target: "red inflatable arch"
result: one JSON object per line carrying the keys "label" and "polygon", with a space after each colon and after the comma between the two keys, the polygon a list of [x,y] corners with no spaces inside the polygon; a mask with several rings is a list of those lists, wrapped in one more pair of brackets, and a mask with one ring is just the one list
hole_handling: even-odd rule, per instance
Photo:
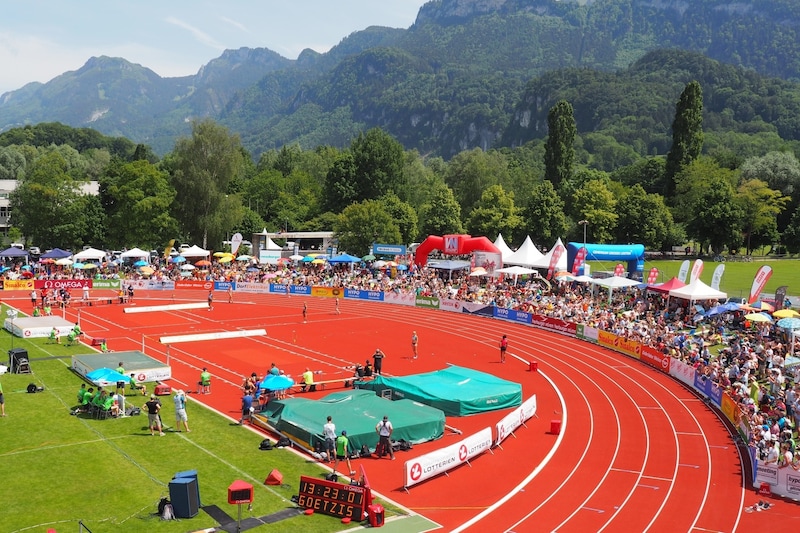
{"label": "red inflatable arch", "polygon": [[500,250],[486,237],[474,237],[464,234],[459,235],[429,236],[418,246],[415,252],[415,263],[419,266],[424,266],[427,262],[429,253],[434,250],[440,250],[447,255],[465,255],[476,251],[483,251],[492,252],[500,254]]}

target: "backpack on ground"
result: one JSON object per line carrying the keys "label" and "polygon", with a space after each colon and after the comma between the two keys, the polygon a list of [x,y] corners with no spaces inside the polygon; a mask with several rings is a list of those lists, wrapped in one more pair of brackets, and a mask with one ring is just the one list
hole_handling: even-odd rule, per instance
{"label": "backpack on ground", "polygon": [[270,440],[271,439],[266,438],[260,442],[259,449],[262,450],[272,450],[273,446]]}
{"label": "backpack on ground", "polygon": [[369,457],[372,455],[369,448],[366,444],[363,444],[360,451],[360,457]]}
{"label": "backpack on ground", "polygon": [[290,441],[287,437],[283,436],[284,437],[280,437],[280,438],[275,445],[277,447],[287,447],[291,446],[291,442]]}

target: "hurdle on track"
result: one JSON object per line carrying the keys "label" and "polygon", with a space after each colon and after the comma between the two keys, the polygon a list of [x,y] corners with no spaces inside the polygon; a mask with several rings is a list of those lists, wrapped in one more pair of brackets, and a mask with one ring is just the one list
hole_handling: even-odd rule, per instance
{"label": "hurdle on track", "polygon": [[256,336],[267,336],[266,329],[260,329],[231,331],[226,331],[211,333],[190,334],[160,337],[159,342],[168,345],[177,343],[225,339],[232,338]]}
{"label": "hurdle on track", "polygon": [[205,302],[197,302],[193,303],[173,304],[151,306],[131,307],[124,308],[124,313],[139,313],[161,311],[167,311],[209,308],[208,304]]}

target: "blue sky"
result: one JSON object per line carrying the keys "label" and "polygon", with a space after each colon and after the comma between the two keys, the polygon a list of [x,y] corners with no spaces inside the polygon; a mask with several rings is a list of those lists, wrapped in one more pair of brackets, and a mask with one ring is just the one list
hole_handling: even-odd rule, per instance
{"label": "blue sky", "polygon": [[164,77],[182,76],[196,73],[201,66],[228,49],[244,47],[266,47],[292,60],[306,47],[323,53],[353,32],[374,25],[409,28],[425,0],[186,0],[137,1],[105,0],[24,0],[3,2],[0,11],[0,94],[19,88],[32,81],[46,82],[67,71],[78,70],[91,56],[121,57],[149,68]]}

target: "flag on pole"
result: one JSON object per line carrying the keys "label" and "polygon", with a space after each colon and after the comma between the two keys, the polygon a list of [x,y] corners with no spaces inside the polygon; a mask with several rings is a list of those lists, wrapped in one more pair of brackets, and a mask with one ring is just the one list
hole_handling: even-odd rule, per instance
{"label": "flag on pole", "polygon": [[769,280],[772,274],[772,268],[767,265],[763,265],[757,271],[752,284],[750,294],[748,300],[749,304],[755,303],[758,299],[761,292],[766,284]]}
{"label": "flag on pole", "polygon": [[719,288],[722,276],[724,272],[725,268],[725,264],[719,264],[715,269],[712,278],[711,287],[716,290],[720,290]]}
{"label": "flag on pole", "polygon": [[550,263],[548,268],[547,279],[552,279],[553,275],[554,274],[559,260],[565,249],[563,245],[560,244],[554,248]]}
{"label": "flag on pole", "polygon": [[172,251],[175,241],[175,239],[171,239],[166,246],[164,253],[164,260],[169,259],[171,251]]}
{"label": "flag on pole", "polygon": [[690,263],[689,260],[684,260],[681,265],[680,270],[679,268],[678,279],[685,284],[689,268]]}
{"label": "flag on pole", "polygon": [[649,285],[653,284],[657,281],[659,273],[659,271],[657,267],[652,267],[649,272],[647,280],[647,284]]}
{"label": "flag on pole", "polygon": [[583,268],[584,263],[587,255],[587,250],[585,247],[581,247],[576,254],[573,262],[573,266],[571,270],[573,275],[576,276],[580,274]]}
{"label": "flag on pole", "polygon": [[241,244],[243,240],[243,237],[241,233],[235,233],[231,238],[231,252],[235,257]]}
{"label": "flag on pole", "polygon": [[690,283],[693,282],[700,277],[704,267],[704,262],[700,259],[696,259],[692,268],[690,279]]}

